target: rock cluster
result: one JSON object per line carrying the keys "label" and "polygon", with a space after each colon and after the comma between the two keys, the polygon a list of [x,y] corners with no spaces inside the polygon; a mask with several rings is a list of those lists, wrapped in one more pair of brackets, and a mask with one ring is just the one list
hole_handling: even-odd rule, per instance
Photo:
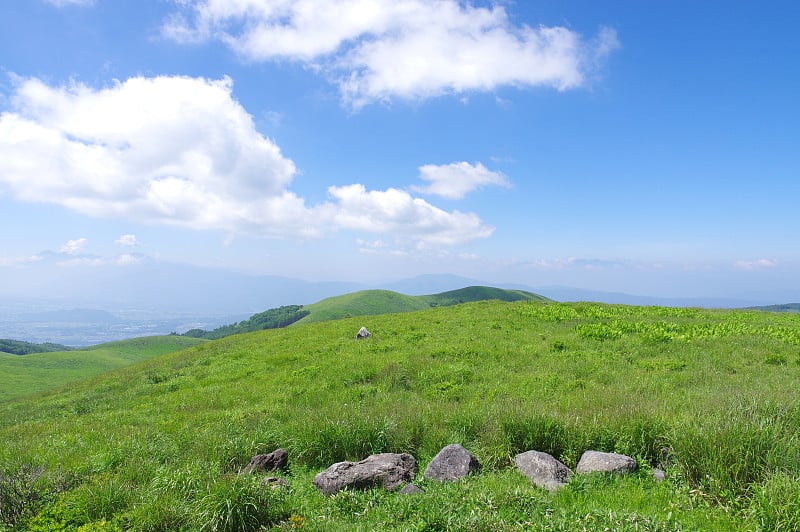
{"label": "rock cluster", "polygon": [[[515,465],[519,471],[538,486],[550,490],[556,490],[568,484],[572,474],[571,470],[565,465],[549,454],[537,451],[528,451],[515,456],[514,461]],[[576,468],[575,473],[604,473],[625,474],[635,471],[637,467],[636,461],[632,458],[624,455],[590,450],[583,454]]]}
{"label": "rock cluster", "polygon": [[[413,483],[417,472],[417,460],[409,453],[381,453],[372,455],[358,462],[343,461],[335,463],[314,477],[313,484],[322,494],[332,495],[344,489],[365,489],[379,487],[404,494],[425,493]],[[567,485],[574,474],[566,465],[545,452],[531,450],[515,455],[514,464],[518,471],[537,486],[552,491]],[[442,482],[459,480],[471,474],[479,472],[481,467],[479,460],[460,444],[446,445],[431,461],[424,471],[424,478]],[[624,475],[636,471],[637,463],[633,458],[620,454],[589,450],[583,454],[575,470],[579,474],[603,473]],[[287,467],[288,453],[282,449],[277,449],[271,453],[256,455],[242,472],[243,474],[278,471]],[[271,476],[268,481],[274,485],[289,486],[285,480]],[[655,480],[664,480],[664,471],[654,470]]]}

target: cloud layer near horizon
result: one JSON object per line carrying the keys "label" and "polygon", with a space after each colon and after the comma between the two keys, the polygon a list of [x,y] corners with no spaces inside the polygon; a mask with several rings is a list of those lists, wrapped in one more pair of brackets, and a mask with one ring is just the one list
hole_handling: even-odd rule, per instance
{"label": "cloud layer near horizon", "polygon": [[293,161],[282,154],[279,146],[256,131],[251,115],[232,97],[232,80],[164,76],[151,78],[135,77],[99,90],[78,83],[54,88],[35,78],[16,80],[17,87],[10,99],[13,111],[0,114],[0,184],[20,200],[58,204],[86,215],[271,237],[318,237],[335,230],[346,229],[386,234],[417,244],[456,244],[488,236],[493,231],[475,215],[444,211],[401,190],[369,191],[360,185],[329,188],[329,201],[312,207],[288,188],[298,172]]}
{"label": "cloud layer near horizon", "polygon": [[476,7],[470,2],[455,0],[244,0],[179,0],[179,8],[162,27],[163,36],[181,43],[222,42],[248,61],[292,60],[300,62],[323,74],[338,87],[343,103],[355,109],[377,101],[389,101],[395,98],[415,100],[469,91],[490,91],[500,86],[547,86],[561,91],[585,85],[587,77],[608,54],[619,46],[615,30],[602,27],[596,37],[588,39],[565,27],[533,27],[513,24],[502,6]]}

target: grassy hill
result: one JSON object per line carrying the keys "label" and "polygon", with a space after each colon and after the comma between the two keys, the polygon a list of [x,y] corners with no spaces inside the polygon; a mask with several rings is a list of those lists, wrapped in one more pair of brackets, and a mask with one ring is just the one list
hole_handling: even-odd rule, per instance
{"label": "grassy hill", "polygon": [[788,304],[770,305],[768,306],[752,307],[753,310],[758,310],[772,312],[800,312],[800,303],[790,303]]}
{"label": "grassy hill", "polygon": [[[51,394],[0,403],[0,518],[16,530],[293,530],[797,530],[800,523],[800,314],[581,304],[486,301],[406,313],[345,319],[232,336],[154,358]],[[315,474],[338,460],[357,460],[382,451],[413,453],[419,464],[417,483],[426,493],[408,497],[376,489],[323,496],[310,483]],[[533,449],[550,453],[573,469],[584,450],[616,451],[637,458],[640,472],[624,477],[577,475],[567,487],[555,493],[538,489],[512,467],[514,454]],[[455,484],[423,479],[423,469],[440,448],[460,442],[482,462],[482,472]],[[289,452],[288,488],[267,488],[262,477],[236,474],[252,456],[280,447]],[[658,484],[650,474],[651,466],[665,465],[668,479]],[[352,337],[365,324],[374,335],[359,342]]]}
{"label": "grassy hill", "polygon": [[547,301],[544,297],[536,294],[519,290],[510,290],[481,286],[474,286],[432,295],[410,296],[387,290],[367,290],[329,298],[302,308],[310,313],[296,323],[311,323],[358,316],[365,316],[416,311],[438,306],[448,306],[463,303],[487,300],[514,301]]}
{"label": "grassy hill", "polygon": [[0,401],[11,399],[52,389],[74,381],[96,376],[114,369],[205,342],[197,339],[172,335],[173,336],[155,336],[102,344],[83,349],[76,349],[67,351],[35,353],[22,356],[0,352]]}
{"label": "grassy hill", "polygon": [[[197,329],[189,331],[182,336],[150,337],[107,343],[85,349],[51,353],[17,361],[0,351],[0,401],[48,390],[79,379],[93,376],[149,358],[194,345],[196,339],[217,339],[237,334],[287,326],[306,316],[312,321],[325,321],[350,316],[361,316],[409,311],[481,300],[494,299],[505,301],[526,300],[545,300],[541,296],[521,291],[482,287],[471,287],[427,296],[406,296],[395,292],[374,290],[354,293],[328,299],[306,307],[295,305],[279,307],[256,314],[246,320],[209,331]],[[6,340],[10,349],[44,349],[55,350],[55,344],[31,344]],[[4,345],[0,339],[0,349]]]}

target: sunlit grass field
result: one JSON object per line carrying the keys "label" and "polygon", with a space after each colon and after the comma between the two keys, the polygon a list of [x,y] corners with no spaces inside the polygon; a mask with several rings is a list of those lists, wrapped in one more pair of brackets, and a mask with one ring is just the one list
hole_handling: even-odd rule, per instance
{"label": "sunlit grass field", "polygon": [[114,369],[201,343],[203,340],[173,336],[145,337],[122,341],[107,343],[87,348],[60,352],[36,353],[25,355],[14,355],[0,352],[0,401],[24,396],[59,387],[67,383],[106,373]]}
{"label": "sunlit grass field", "polygon": [[[535,530],[791,530],[800,529],[800,315],[651,307],[490,301],[406,313],[336,320],[230,337],[152,359],[52,393],[0,403],[0,500],[4,525],[15,530]],[[409,452],[418,459],[421,494],[406,496],[377,489],[324,497],[310,484],[314,474],[339,460],[359,460],[378,452]],[[584,450],[614,451],[636,457],[640,471],[627,477],[575,476],[569,486],[553,494],[537,488],[511,466],[514,454],[531,449],[548,452],[573,469]],[[421,478],[426,464],[445,444],[461,443],[481,460],[482,472],[459,482],[442,484]],[[237,474],[253,455],[279,447],[289,451],[288,488],[267,488],[260,477]],[[658,484],[649,473],[654,466],[665,466],[668,479]],[[367,341],[353,339],[361,325],[374,333]]]}

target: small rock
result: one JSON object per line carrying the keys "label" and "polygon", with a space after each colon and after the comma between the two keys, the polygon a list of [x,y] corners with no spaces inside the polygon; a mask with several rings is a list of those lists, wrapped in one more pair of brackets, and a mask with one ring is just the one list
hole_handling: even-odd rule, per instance
{"label": "small rock", "polygon": [[268,454],[260,454],[253,457],[243,471],[243,473],[247,474],[255,472],[268,472],[275,471],[286,468],[288,461],[288,452],[280,448]]}
{"label": "small rock", "polygon": [[370,456],[360,462],[338,462],[314,476],[313,483],[324,495],[331,495],[345,488],[364,489],[380,486],[388,490],[394,490],[403,484],[412,481],[416,473],[416,460],[410,454],[383,453]]}
{"label": "small rock", "polygon": [[367,327],[361,327],[357,334],[355,338],[358,339],[363,339],[368,338],[372,335],[371,334],[366,328]]}
{"label": "small rock", "polygon": [[584,473],[603,472],[621,474],[626,474],[635,471],[637,467],[636,461],[632,458],[621,454],[595,451],[586,451],[582,456],[576,468],[576,473]]}
{"label": "small rock", "polygon": [[661,482],[665,480],[666,478],[666,472],[663,470],[658,468],[654,468],[653,467],[652,472],[653,477],[656,482]]}
{"label": "small rock", "polygon": [[516,455],[514,459],[515,465],[520,472],[539,487],[553,491],[566,485],[569,481],[571,476],[571,472],[569,468],[561,462],[549,454],[542,452],[532,450]]}
{"label": "small rock", "polygon": [[425,493],[424,491],[413,483],[409,483],[402,488],[398,493],[406,495],[412,494]]}
{"label": "small rock", "polygon": [[431,461],[428,465],[424,473],[425,477],[440,481],[453,481],[464,477],[471,473],[476,472],[480,470],[480,464],[475,456],[459,444],[452,444],[443,448]]}

